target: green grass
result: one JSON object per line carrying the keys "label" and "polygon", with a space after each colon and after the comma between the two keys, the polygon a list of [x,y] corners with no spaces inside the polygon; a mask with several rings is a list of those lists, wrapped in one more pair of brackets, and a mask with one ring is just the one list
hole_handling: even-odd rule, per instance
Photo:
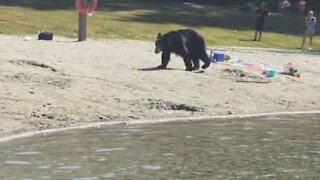
{"label": "green grass", "polygon": [[[155,37],[158,32],[165,32],[182,28],[190,28],[194,29],[204,36],[208,45],[219,46],[238,46],[261,47],[267,47],[289,49],[295,49],[300,46],[301,36],[304,30],[303,17],[295,15],[287,15],[272,13],[267,22],[266,27],[266,31],[263,35],[262,42],[257,42],[245,41],[253,38],[253,27],[255,15],[251,13],[240,12],[236,9],[207,6],[188,6],[183,4],[173,3],[148,3],[128,1],[124,2],[109,0],[102,5],[94,15],[88,18],[88,37],[93,39],[108,38],[113,38],[136,39],[150,41],[154,41]],[[38,30],[45,29],[53,32],[57,35],[75,38],[77,37],[77,28],[78,14],[73,7],[49,9],[51,8],[33,8],[29,6],[16,6],[18,5],[5,6],[0,3],[0,34],[35,34]],[[320,51],[320,39],[315,36],[313,48]]]}

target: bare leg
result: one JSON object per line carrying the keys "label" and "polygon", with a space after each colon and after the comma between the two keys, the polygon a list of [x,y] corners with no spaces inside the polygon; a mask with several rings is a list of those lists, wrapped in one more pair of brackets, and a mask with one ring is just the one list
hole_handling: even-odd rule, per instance
{"label": "bare leg", "polygon": [[259,31],[259,35],[258,40],[259,42],[261,40],[262,32],[263,31]]}
{"label": "bare leg", "polygon": [[301,45],[301,49],[303,49],[304,48],[306,36],[307,35],[306,32],[303,36]]}
{"label": "bare leg", "polygon": [[256,29],[253,41],[256,41],[257,40],[258,32]]}
{"label": "bare leg", "polygon": [[313,39],[313,35],[314,35],[312,32],[309,36],[310,39],[309,44],[309,49],[311,50],[312,43]]}

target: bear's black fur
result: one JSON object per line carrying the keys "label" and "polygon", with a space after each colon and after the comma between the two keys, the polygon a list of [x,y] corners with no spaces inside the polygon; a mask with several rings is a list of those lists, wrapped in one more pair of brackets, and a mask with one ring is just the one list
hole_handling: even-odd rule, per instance
{"label": "bear's black fur", "polygon": [[155,49],[155,53],[159,53],[162,52],[162,63],[156,68],[165,69],[167,66],[170,59],[170,53],[174,53],[182,57],[184,61],[187,71],[198,70],[199,68],[199,60],[201,59],[205,64],[201,67],[204,69],[208,68],[210,64],[210,61],[206,52],[206,48],[204,40],[199,34],[194,31],[190,29],[180,29],[182,30],[172,31],[162,35],[159,32],[157,39],[155,43],[156,48]]}

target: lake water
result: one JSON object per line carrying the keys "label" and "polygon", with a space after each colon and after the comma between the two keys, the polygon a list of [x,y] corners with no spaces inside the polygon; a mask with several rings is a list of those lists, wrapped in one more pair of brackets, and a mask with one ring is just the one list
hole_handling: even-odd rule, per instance
{"label": "lake water", "polygon": [[177,122],[158,124],[119,125],[97,128],[67,131],[19,139],[0,144],[0,179],[22,179],[26,180],[37,179],[66,179],[83,180],[108,179],[318,179],[320,175],[320,115],[296,115],[294,116],[269,116],[256,118],[236,119],[227,119],[181,123]]}

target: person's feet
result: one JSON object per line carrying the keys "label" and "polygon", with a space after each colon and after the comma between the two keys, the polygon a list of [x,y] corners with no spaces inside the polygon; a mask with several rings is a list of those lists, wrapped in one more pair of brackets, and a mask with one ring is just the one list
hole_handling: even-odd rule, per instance
{"label": "person's feet", "polygon": [[[296,49],[300,49],[303,50],[305,48],[303,47],[299,47]],[[312,51],[312,47],[309,47],[308,50],[311,51]]]}

